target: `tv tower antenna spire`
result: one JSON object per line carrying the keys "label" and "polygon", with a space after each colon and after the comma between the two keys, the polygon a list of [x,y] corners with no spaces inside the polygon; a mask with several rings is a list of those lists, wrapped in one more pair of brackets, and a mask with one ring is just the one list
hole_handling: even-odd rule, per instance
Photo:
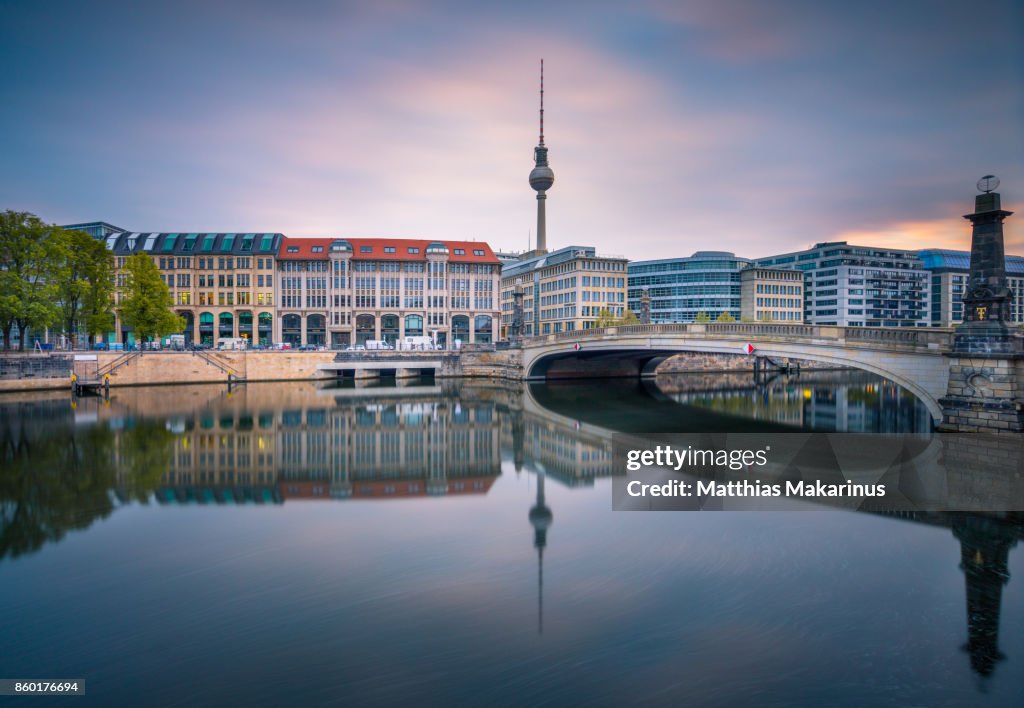
{"label": "tv tower antenna spire", "polygon": [[540,124],[539,143],[534,149],[535,166],[531,172],[529,178],[530,185],[537,193],[538,204],[537,209],[537,251],[546,252],[546,223],[545,204],[547,197],[546,192],[554,183],[554,174],[548,163],[548,149],[544,143],[544,113],[543,100],[544,96],[543,77],[543,59],[541,59],[540,90],[540,107],[539,118]]}
{"label": "tv tower antenna spire", "polygon": [[543,79],[544,73],[544,60],[540,59],[540,109],[539,113],[540,119],[540,125],[539,144],[544,146],[544,83]]}

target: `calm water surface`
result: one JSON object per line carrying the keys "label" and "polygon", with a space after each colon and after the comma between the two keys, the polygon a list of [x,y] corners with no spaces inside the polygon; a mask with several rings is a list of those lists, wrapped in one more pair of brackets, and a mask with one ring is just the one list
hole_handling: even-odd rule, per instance
{"label": "calm water surface", "polygon": [[606,382],[530,387],[425,381],[365,388],[278,384],[121,389],[107,402],[56,393],[0,397],[0,678],[86,678],[88,696],[65,701],[93,705],[537,704],[685,703],[695,705],[1020,705],[1024,689],[1024,584],[1020,526],[956,515],[911,520],[836,510],[806,513],[628,513],[611,511],[611,431],[652,432],[797,429],[904,432],[928,430],[931,421],[923,404],[883,379],[856,373],[818,373],[756,387],[742,375],[674,376],[643,384]]}

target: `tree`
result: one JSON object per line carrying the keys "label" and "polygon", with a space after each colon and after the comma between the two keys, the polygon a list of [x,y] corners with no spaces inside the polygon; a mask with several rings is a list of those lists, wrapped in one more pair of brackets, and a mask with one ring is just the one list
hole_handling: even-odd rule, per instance
{"label": "tree", "polygon": [[93,246],[91,257],[86,260],[85,277],[88,285],[82,303],[81,317],[91,344],[97,335],[102,335],[114,328],[115,322],[113,309],[114,283],[115,274],[114,257],[102,241],[92,240]]}
{"label": "tree", "polygon": [[0,285],[0,329],[3,333],[5,349],[9,350],[12,329],[16,324],[19,330],[20,348],[25,349],[29,331],[33,328],[46,328],[59,320],[59,309],[56,302],[56,289],[53,283],[54,267],[53,254],[49,239],[54,227],[47,226],[37,217],[29,213],[8,210],[0,214],[0,271],[4,272]]}
{"label": "tree", "polygon": [[599,312],[595,324],[595,328],[601,328],[614,326],[616,322],[616,319],[607,308],[602,308]]}
{"label": "tree", "polygon": [[174,304],[167,285],[161,278],[159,270],[150,256],[144,253],[138,253],[126,259],[123,271],[125,275],[124,295],[119,308],[122,323],[134,330],[137,341],[142,342],[169,334],[181,332],[185,326],[184,319],[176,315],[170,309]]}
{"label": "tree", "polygon": [[623,317],[619,320],[619,324],[625,325],[638,324],[640,323],[638,316],[631,310],[627,309],[624,313]]}
{"label": "tree", "polygon": [[621,317],[616,317],[611,311],[606,308],[602,308],[599,312],[595,324],[595,328],[612,327],[622,325],[639,324],[639,320],[635,313],[627,309]]}
{"label": "tree", "polygon": [[717,322],[724,323],[731,323],[736,321],[736,318],[732,314],[727,311],[722,311],[719,315],[716,320]]}
{"label": "tree", "polygon": [[695,318],[695,323],[706,323],[710,322],[710,317],[705,311],[699,311]]}
{"label": "tree", "polygon": [[77,335],[80,324],[85,324],[89,335],[109,329],[114,325],[110,302],[112,291],[113,257],[103,242],[81,231],[67,231],[57,228],[51,234],[48,245],[51,253],[54,272],[53,280],[60,312],[61,323],[73,346],[77,344]]}

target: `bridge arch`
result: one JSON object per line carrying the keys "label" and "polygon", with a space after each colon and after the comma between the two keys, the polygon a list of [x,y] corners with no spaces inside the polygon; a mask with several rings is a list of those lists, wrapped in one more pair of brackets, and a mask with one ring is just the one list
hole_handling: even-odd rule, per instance
{"label": "bridge arch", "polygon": [[740,354],[747,341],[754,345],[757,354],[777,358],[799,359],[856,368],[882,376],[907,389],[925,403],[934,419],[941,421],[942,413],[938,399],[945,394],[948,381],[948,362],[943,352],[950,333],[943,330],[882,330],[875,328],[851,328],[798,325],[744,324],[718,325],[658,325],[621,327],[527,340],[523,350],[523,370],[527,379],[633,376],[649,375],[664,358],[683,352]]}

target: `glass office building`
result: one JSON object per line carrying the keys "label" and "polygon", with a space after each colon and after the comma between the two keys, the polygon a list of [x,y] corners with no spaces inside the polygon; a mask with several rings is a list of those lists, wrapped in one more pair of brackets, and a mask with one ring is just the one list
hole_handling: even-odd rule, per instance
{"label": "glass office building", "polygon": [[694,322],[702,312],[714,321],[725,312],[738,321],[741,317],[741,285],[740,272],[752,263],[749,259],[741,258],[730,252],[716,251],[699,251],[688,257],[631,262],[628,267],[628,295],[629,309],[640,313],[643,290],[648,289],[650,300],[651,323]]}
{"label": "glass office building", "polygon": [[[959,324],[963,319],[963,307],[962,298],[968,279],[970,268],[970,253],[965,251],[938,249],[927,249],[917,252],[924,266],[931,273],[931,301],[930,322],[933,327],[950,327]],[[1024,262],[1024,257],[1007,255],[1006,262],[1007,284],[1013,294],[1011,305],[1011,315],[1014,323],[1024,323]]]}

